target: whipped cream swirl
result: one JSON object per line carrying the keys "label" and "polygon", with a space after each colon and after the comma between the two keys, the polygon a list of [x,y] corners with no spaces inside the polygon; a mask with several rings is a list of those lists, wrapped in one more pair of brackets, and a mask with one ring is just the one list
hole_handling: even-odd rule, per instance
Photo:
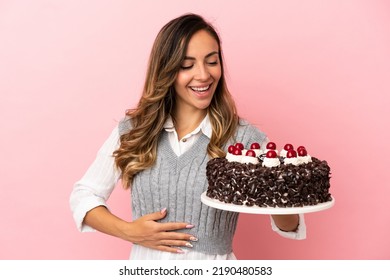
{"label": "whipped cream swirl", "polygon": [[276,167],[280,165],[280,161],[279,158],[269,158],[265,157],[263,160],[262,166],[271,167]]}
{"label": "whipped cream swirl", "polygon": [[256,156],[257,157],[259,157],[262,153],[263,155],[263,151],[260,149],[251,149],[255,152]]}
{"label": "whipped cream swirl", "polygon": [[241,164],[242,163],[247,163],[258,164],[259,162],[258,158],[257,157],[249,156],[242,156]]}
{"label": "whipped cream swirl", "polygon": [[305,155],[307,156],[298,156],[299,165],[300,164],[302,164],[312,162],[312,159],[310,155]]}
{"label": "whipped cream swirl", "polygon": [[297,157],[294,157],[290,158],[285,158],[284,160],[284,164],[292,164],[296,166],[300,164],[301,163],[299,159]]}
{"label": "whipped cream swirl", "polygon": [[226,158],[229,162],[240,162],[241,164],[243,156],[241,155],[236,155],[229,153],[227,153]]}
{"label": "whipped cream swirl", "polygon": [[280,152],[280,156],[286,158],[287,157],[287,153],[288,151],[284,149],[283,148]]}

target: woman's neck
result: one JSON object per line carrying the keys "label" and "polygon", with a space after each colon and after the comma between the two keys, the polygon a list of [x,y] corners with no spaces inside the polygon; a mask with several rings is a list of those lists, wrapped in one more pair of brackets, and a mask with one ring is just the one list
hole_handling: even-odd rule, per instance
{"label": "woman's neck", "polygon": [[198,110],[194,111],[188,112],[179,111],[178,113],[177,111],[172,113],[172,117],[174,124],[179,140],[183,138],[183,137],[197,128],[199,125],[203,120],[207,114],[207,110],[202,111]]}

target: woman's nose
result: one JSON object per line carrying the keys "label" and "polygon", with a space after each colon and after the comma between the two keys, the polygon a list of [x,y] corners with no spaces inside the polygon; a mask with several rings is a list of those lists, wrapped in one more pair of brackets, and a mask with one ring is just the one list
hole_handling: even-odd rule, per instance
{"label": "woman's nose", "polygon": [[208,80],[210,76],[210,73],[205,65],[200,65],[197,70],[197,72],[195,78],[198,80],[203,80],[201,81]]}

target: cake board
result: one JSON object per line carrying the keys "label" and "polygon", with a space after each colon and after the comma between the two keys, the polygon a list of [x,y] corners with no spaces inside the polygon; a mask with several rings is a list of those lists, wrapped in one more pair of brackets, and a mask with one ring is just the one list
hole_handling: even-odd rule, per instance
{"label": "cake board", "polygon": [[238,205],[221,202],[221,201],[208,197],[204,191],[201,196],[201,200],[205,205],[222,210],[236,212],[254,214],[271,214],[271,215],[297,214],[310,213],[322,211],[330,208],[334,206],[335,202],[334,196],[332,200],[327,202],[321,203],[314,205],[299,207],[267,207],[251,206],[251,207],[243,205]]}

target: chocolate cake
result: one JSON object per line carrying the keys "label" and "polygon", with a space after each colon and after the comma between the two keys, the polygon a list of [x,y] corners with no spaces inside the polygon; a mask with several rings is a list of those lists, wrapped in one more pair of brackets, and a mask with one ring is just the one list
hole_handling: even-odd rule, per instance
{"label": "chocolate cake", "polygon": [[330,184],[330,168],[327,162],[308,155],[306,149],[301,145],[296,152],[291,144],[286,144],[280,154],[276,149],[275,143],[269,142],[266,150],[262,151],[257,143],[253,143],[250,150],[244,150],[241,143],[229,147],[226,158],[215,158],[210,160],[207,165],[207,176],[209,185],[206,193],[208,197],[227,203],[239,205],[266,207],[302,207],[327,202],[333,200],[329,192]]}

